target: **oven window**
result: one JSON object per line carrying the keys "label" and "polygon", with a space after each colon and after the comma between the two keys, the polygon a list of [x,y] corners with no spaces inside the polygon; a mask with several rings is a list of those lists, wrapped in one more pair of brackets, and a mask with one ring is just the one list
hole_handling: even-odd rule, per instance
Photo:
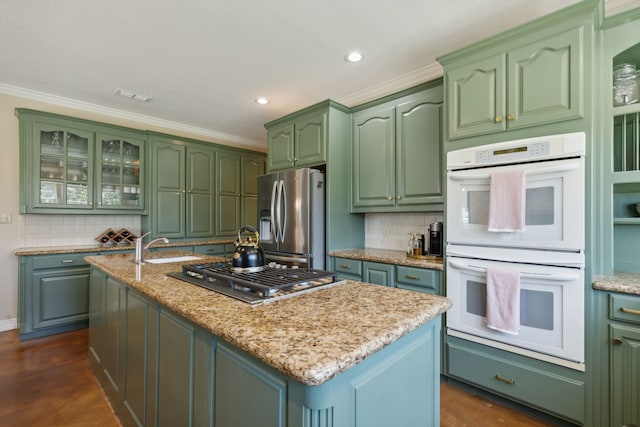
{"label": "oven window", "polygon": [[[520,294],[521,311],[520,316],[520,325],[538,329],[553,330],[554,316],[553,317],[554,309],[553,293],[536,290],[521,289]],[[466,285],[466,312],[486,318],[486,284],[481,282],[471,280],[467,280]]]}
{"label": "oven window", "polygon": [[[555,190],[553,186],[545,186],[547,187],[528,188],[526,191],[526,201],[525,224],[530,226],[543,225],[552,225],[554,222],[554,192]],[[467,191],[468,224],[488,225],[489,203],[489,191]]]}

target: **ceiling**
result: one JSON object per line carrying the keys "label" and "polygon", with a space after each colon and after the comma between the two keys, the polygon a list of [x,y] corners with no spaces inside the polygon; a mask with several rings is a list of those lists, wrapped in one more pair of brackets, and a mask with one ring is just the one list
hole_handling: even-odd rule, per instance
{"label": "ceiling", "polygon": [[[264,123],[328,98],[352,106],[440,76],[443,71],[434,58],[577,2],[573,0],[385,0],[253,0],[109,0],[0,0],[0,90],[45,95],[103,111],[131,114],[141,120],[159,121],[171,127],[188,128],[196,133],[253,147],[264,147],[266,136]],[[139,102],[114,95],[118,88],[152,97],[151,102]],[[357,64],[346,63],[343,55],[354,49],[364,53],[364,60]],[[267,97],[271,102],[263,106],[253,102],[259,96]]]}

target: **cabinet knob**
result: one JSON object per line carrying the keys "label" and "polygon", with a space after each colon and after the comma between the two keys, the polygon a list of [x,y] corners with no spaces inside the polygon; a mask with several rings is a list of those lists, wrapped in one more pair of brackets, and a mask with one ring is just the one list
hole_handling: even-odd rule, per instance
{"label": "cabinet knob", "polygon": [[391,201],[393,198],[391,196],[387,196],[387,200]]}
{"label": "cabinet knob", "polygon": [[507,117],[508,120],[511,121],[515,120],[515,114],[509,114]]}
{"label": "cabinet knob", "polygon": [[497,123],[499,123],[503,121],[503,117],[501,116],[496,116],[495,121]]}
{"label": "cabinet knob", "polygon": [[612,344],[617,346],[622,344],[622,340],[616,338],[612,340]]}
{"label": "cabinet knob", "polygon": [[399,196],[398,194],[396,197],[396,200],[400,200],[401,198],[400,194]]}

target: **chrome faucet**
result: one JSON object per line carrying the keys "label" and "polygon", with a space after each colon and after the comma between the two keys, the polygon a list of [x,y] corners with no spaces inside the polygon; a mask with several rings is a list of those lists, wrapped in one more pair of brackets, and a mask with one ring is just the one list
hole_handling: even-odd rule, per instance
{"label": "chrome faucet", "polygon": [[169,243],[168,239],[164,237],[159,237],[151,241],[143,247],[143,239],[152,232],[148,232],[136,239],[135,257],[134,262],[141,264],[144,263],[143,250],[147,250],[153,245],[158,242]]}

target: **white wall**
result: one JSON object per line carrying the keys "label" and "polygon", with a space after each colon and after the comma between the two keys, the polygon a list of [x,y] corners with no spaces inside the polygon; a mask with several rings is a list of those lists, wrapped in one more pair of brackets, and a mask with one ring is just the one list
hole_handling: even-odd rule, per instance
{"label": "white wall", "polygon": [[[152,130],[226,145],[241,146],[237,143],[230,143],[184,130],[178,126],[174,128],[162,125],[152,121],[148,123],[124,118],[122,113],[109,115],[107,109],[101,114],[99,106],[88,106],[85,110],[80,103],[39,94],[32,96],[26,90],[24,97],[0,91],[0,214],[11,214],[11,224],[0,224],[0,331],[17,328],[18,264],[18,259],[14,254],[16,249],[24,247],[37,247],[75,244],[92,244],[95,237],[107,228],[129,228],[134,232],[140,232],[140,216],[110,216],[74,215],[70,216],[50,215],[20,215],[19,208],[19,122],[15,114],[15,108],[28,108],[124,126],[144,130]],[[253,147],[243,147],[266,152],[266,147]],[[72,237],[65,233],[73,229],[74,233]],[[64,231],[63,236],[58,235],[60,230]]]}

